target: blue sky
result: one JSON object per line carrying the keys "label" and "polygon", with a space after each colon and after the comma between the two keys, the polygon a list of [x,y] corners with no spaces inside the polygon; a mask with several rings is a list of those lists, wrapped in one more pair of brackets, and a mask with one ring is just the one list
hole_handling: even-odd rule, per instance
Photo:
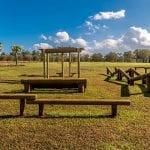
{"label": "blue sky", "polygon": [[2,42],[4,47],[3,47],[5,52],[10,52],[10,45],[22,45],[26,49],[32,50],[41,47],[55,47],[64,45],[65,46],[72,45],[70,46],[84,47],[86,53],[100,52],[104,54],[108,53],[109,51],[122,52],[129,50],[133,50],[137,48],[150,48],[150,10],[149,8],[150,4],[150,0],[0,0],[0,42]]}

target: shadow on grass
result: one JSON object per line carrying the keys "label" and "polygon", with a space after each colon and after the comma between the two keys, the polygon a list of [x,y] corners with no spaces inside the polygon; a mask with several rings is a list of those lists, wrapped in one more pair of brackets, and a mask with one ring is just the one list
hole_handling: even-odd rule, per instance
{"label": "shadow on grass", "polygon": [[121,87],[121,92],[120,93],[121,97],[129,97],[130,95],[129,89],[127,84],[122,84],[114,81],[110,81],[107,77],[104,81],[118,85],[122,86]]}
{"label": "shadow on grass", "polygon": [[101,75],[105,76],[110,77],[110,75],[104,74],[98,74]]}
{"label": "shadow on grass", "polygon": [[13,64],[1,64],[0,67],[15,67],[22,66],[26,66],[23,64],[17,64],[19,65]]}
{"label": "shadow on grass", "polygon": [[4,83],[13,84],[20,84],[21,83],[20,80],[0,80],[0,83]]}
{"label": "shadow on grass", "polygon": [[133,93],[129,95],[142,95],[144,94],[140,92],[138,93]]}
{"label": "shadow on grass", "polygon": [[129,97],[131,95],[138,95],[142,94],[146,97],[150,97],[150,93],[146,91],[148,90],[146,89],[145,85],[141,84],[137,84],[141,90],[143,92],[130,94],[128,86],[128,83],[127,85],[112,81],[110,81],[111,76],[104,74],[99,74],[102,75],[107,76],[107,77],[104,81],[118,85],[121,85],[121,97]]}
{"label": "shadow on grass", "polygon": [[49,119],[54,119],[52,118],[57,119],[82,119],[80,118],[85,119],[91,119],[89,118],[93,119],[92,118],[96,119],[105,118],[116,118],[111,115],[105,114],[107,115],[92,115],[88,116],[80,115],[73,115],[75,116],[71,115],[70,116],[68,115],[58,115],[60,116],[54,115],[49,115],[45,114],[44,116],[32,115],[31,116],[27,115],[23,116],[15,115],[2,115],[1,114],[0,119],[8,119],[23,118],[34,118]]}
{"label": "shadow on grass", "polygon": [[35,75],[31,74],[33,75],[23,74],[18,76],[25,77],[43,77],[43,75]]}
{"label": "shadow on grass", "polygon": [[150,97],[150,93],[146,91],[148,90],[146,88],[145,85],[141,84],[137,84],[141,90],[145,97]]}
{"label": "shadow on grass", "polygon": [[[45,77],[42,75],[37,75],[29,74],[31,75],[27,74],[21,74],[23,75],[19,75],[19,77]],[[58,75],[54,75],[52,76],[48,76],[51,77],[62,77]]]}

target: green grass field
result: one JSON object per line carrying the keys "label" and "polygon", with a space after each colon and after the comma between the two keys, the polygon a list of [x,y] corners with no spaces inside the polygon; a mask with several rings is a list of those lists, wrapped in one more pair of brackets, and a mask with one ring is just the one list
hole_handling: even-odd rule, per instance
{"label": "green grass field", "polygon": [[[141,81],[136,82],[135,86],[127,86],[126,79],[121,82],[116,80],[115,76],[108,81],[105,81],[106,77],[106,66],[110,66],[110,68],[117,66],[125,69],[136,66],[150,66],[149,64],[125,63],[90,63],[81,63],[81,77],[88,79],[88,85],[85,93],[77,93],[73,91],[69,91],[65,90],[35,91],[32,93],[38,93],[38,97],[43,98],[76,99],[91,99],[89,98],[96,99],[96,98],[103,99],[111,99],[129,98],[131,101],[131,106],[119,106],[117,118],[111,118],[103,117],[101,116],[110,113],[110,106],[54,106],[46,105],[44,111],[50,117],[46,118],[38,118],[38,106],[34,105],[26,105],[25,112],[29,115],[26,117],[14,117],[19,111],[19,105],[18,101],[8,101],[0,100],[0,150],[12,149],[17,150],[28,150],[37,149],[41,150],[48,149],[75,149],[79,150],[88,149],[113,150],[146,150],[150,149],[150,93],[147,93],[145,87],[141,85]],[[42,63],[24,63],[24,66],[0,66],[0,93],[23,92],[23,85],[19,84],[20,79],[31,78],[38,78],[38,76],[42,75]],[[60,63],[50,63],[50,75],[52,78],[56,78],[56,72],[60,72],[61,67]],[[76,63],[72,63],[72,73],[77,71]],[[66,62],[65,67],[65,76],[68,76],[68,65]],[[144,70],[140,69],[139,72],[144,73]],[[77,78],[77,75],[73,76]]]}

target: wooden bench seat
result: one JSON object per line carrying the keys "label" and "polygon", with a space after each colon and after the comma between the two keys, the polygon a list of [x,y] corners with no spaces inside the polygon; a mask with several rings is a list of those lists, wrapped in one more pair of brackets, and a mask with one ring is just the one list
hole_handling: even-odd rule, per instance
{"label": "wooden bench seat", "polygon": [[37,98],[36,94],[22,94],[19,93],[15,94],[0,94],[0,100],[19,100],[20,102],[20,116],[23,116],[25,106],[25,102],[26,100],[30,101],[28,100],[33,101],[36,99],[36,96]]}
{"label": "wooden bench seat", "polygon": [[85,92],[85,89],[87,85],[87,80],[83,78],[78,78],[74,79],[27,79],[21,80],[21,83],[24,84],[24,88],[25,92],[29,92],[35,88],[55,88],[59,89],[64,88],[77,88],[78,90],[78,92]]}
{"label": "wooden bench seat", "polygon": [[77,100],[64,100],[56,99],[52,100],[48,99],[38,99],[35,101],[27,101],[27,104],[38,104],[39,106],[39,116],[43,116],[43,114],[44,104],[57,105],[110,105],[111,107],[111,116],[114,117],[116,116],[117,112],[117,105],[130,105],[130,100],[126,99],[116,100],[103,99],[95,100],[86,100],[88,99],[82,100],[84,99],[80,100],[79,99]]}

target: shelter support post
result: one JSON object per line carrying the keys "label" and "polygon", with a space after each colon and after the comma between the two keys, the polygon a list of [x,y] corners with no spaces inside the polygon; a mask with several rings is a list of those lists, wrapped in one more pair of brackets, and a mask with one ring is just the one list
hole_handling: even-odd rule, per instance
{"label": "shelter support post", "polygon": [[44,49],[42,54],[43,56],[43,75],[45,79],[46,77],[46,55]]}
{"label": "shelter support post", "polygon": [[62,53],[62,77],[64,77],[64,53]]}
{"label": "shelter support post", "polygon": [[46,67],[47,71],[47,78],[49,78],[49,53],[46,53],[46,57],[47,65]]}
{"label": "shelter support post", "polygon": [[71,77],[71,53],[69,53],[69,77]]}
{"label": "shelter support post", "polygon": [[78,78],[80,78],[80,51],[78,49]]}

